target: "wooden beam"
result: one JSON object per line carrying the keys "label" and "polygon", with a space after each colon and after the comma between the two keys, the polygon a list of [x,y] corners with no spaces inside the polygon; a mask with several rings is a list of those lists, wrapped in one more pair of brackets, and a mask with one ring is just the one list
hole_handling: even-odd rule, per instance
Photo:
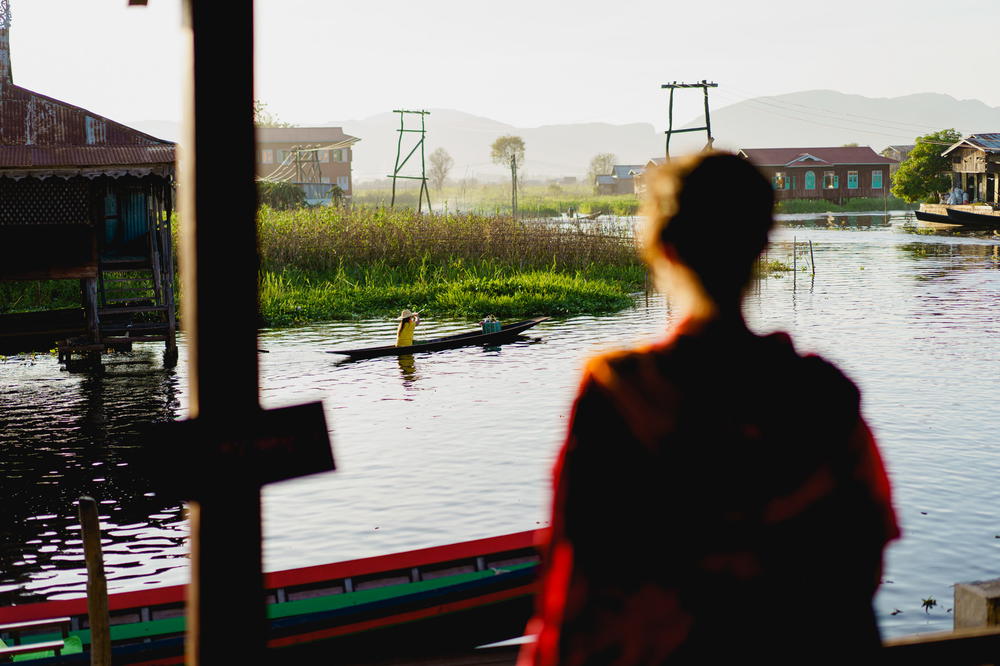
{"label": "wooden beam", "polygon": [[[182,11],[190,65],[186,83],[179,193],[182,228],[181,265],[184,284],[184,324],[189,340],[189,412],[224,431],[228,424],[258,410],[256,189],[254,181],[253,68],[253,0],[220,10],[218,3],[205,0],[183,0]],[[244,479],[237,468],[231,476],[217,481],[226,491],[189,505],[191,529],[191,583],[188,587],[188,630],[186,648],[187,664],[260,664],[265,652],[266,617],[261,563],[260,488]],[[227,331],[224,351],[219,349],[216,334]],[[233,640],[232,628],[238,629],[239,640]]]}

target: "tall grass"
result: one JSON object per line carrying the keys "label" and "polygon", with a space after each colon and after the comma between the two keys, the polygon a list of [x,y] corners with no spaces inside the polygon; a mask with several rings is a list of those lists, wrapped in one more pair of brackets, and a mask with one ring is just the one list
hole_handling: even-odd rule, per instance
{"label": "tall grass", "polygon": [[410,210],[360,207],[349,208],[321,207],[280,212],[263,207],[257,217],[263,270],[294,268],[306,271],[348,270],[381,261],[393,267],[443,266],[458,262],[477,262],[488,260],[499,266],[518,269],[579,270],[598,264],[625,266],[638,265],[630,228],[612,224],[555,225],[524,222],[505,216],[470,214],[419,215]]}
{"label": "tall grass", "polygon": [[920,204],[911,204],[890,195],[887,200],[877,197],[861,197],[846,200],[841,204],[821,199],[790,199],[777,202],[775,209],[775,213],[814,213],[837,212],[859,212],[880,211],[885,208],[889,210],[905,210],[916,209]]}
{"label": "tall grass", "polygon": [[11,312],[24,312],[79,307],[81,302],[81,289],[79,280],[37,280],[33,281],[22,281],[0,282],[0,314]]}
{"label": "tall grass", "polygon": [[[638,213],[639,201],[634,194],[608,195],[593,194],[593,188],[582,185],[554,185],[532,185],[519,188],[518,206],[520,217],[555,217],[572,210],[582,214],[599,214],[621,216],[633,216]],[[449,185],[442,189],[430,192],[434,212],[453,211],[457,210],[488,215],[511,214],[510,188],[509,184]],[[373,188],[355,189],[353,200],[355,205],[374,207],[387,207],[391,200],[391,190],[383,187]],[[396,206],[403,208],[417,208],[418,189],[401,188],[396,191]]]}
{"label": "tall grass", "polygon": [[487,313],[503,317],[616,311],[631,304],[629,293],[641,287],[645,273],[635,253],[630,229],[607,225],[558,226],[518,221],[510,217],[469,214],[420,215],[410,210],[361,207],[347,209],[326,207],[288,211],[261,209],[258,220],[262,265],[260,300],[264,319],[275,326],[322,319],[382,316],[397,313],[402,307],[421,308],[432,314],[480,317]]}

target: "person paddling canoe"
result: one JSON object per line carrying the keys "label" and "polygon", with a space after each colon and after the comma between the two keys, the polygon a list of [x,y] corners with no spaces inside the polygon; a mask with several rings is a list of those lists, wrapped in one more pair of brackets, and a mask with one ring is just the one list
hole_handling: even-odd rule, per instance
{"label": "person paddling canoe", "polygon": [[413,344],[414,333],[417,325],[420,321],[419,312],[412,312],[408,309],[403,309],[400,315],[397,319],[399,322],[397,333],[396,346],[409,346]]}

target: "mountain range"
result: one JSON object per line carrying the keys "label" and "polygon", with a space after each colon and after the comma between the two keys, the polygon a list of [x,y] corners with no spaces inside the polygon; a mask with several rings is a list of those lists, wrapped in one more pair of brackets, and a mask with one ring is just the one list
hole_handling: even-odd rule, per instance
{"label": "mountain range", "polygon": [[[1000,131],[1000,109],[976,100],[958,100],[945,94],[923,93],[891,98],[872,98],[826,90],[813,90],[749,99],[713,109],[711,120],[716,147],[734,150],[739,148],[839,146],[848,143],[869,145],[878,152],[888,145],[912,143],[915,136],[952,127],[963,133]],[[643,164],[650,158],[664,154],[664,127],[640,122],[627,124],[581,123],[524,128],[451,109],[432,109],[426,120],[425,156],[441,146],[455,159],[450,178],[500,179],[506,177],[505,169],[490,162],[490,146],[497,137],[508,134],[522,137],[526,145],[524,171],[527,179],[585,175],[591,158],[598,153],[614,153],[621,164]],[[400,116],[388,111],[360,120],[318,122],[316,126],[342,126],[345,132],[362,140],[354,146],[353,170],[355,183],[383,179],[394,170]],[[135,128],[166,139],[177,140],[179,125],[166,121],[141,121],[130,123]],[[704,132],[675,135],[670,146],[673,154],[701,148],[705,142]],[[403,156],[414,144],[416,134],[405,134]],[[681,127],[694,127],[704,124],[699,116]],[[415,128],[416,115],[407,119],[407,128]],[[410,160],[409,165],[419,165],[419,150]]]}

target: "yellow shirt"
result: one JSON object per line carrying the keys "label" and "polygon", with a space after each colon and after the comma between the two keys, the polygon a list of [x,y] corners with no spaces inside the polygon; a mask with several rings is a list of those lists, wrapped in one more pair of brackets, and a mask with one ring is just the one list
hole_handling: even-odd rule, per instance
{"label": "yellow shirt", "polygon": [[414,332],[415,332],[416,322],[414,318],[410,318],[402,321],[400,321],[397,334],[396,346],[409,346],[413,344]]}

